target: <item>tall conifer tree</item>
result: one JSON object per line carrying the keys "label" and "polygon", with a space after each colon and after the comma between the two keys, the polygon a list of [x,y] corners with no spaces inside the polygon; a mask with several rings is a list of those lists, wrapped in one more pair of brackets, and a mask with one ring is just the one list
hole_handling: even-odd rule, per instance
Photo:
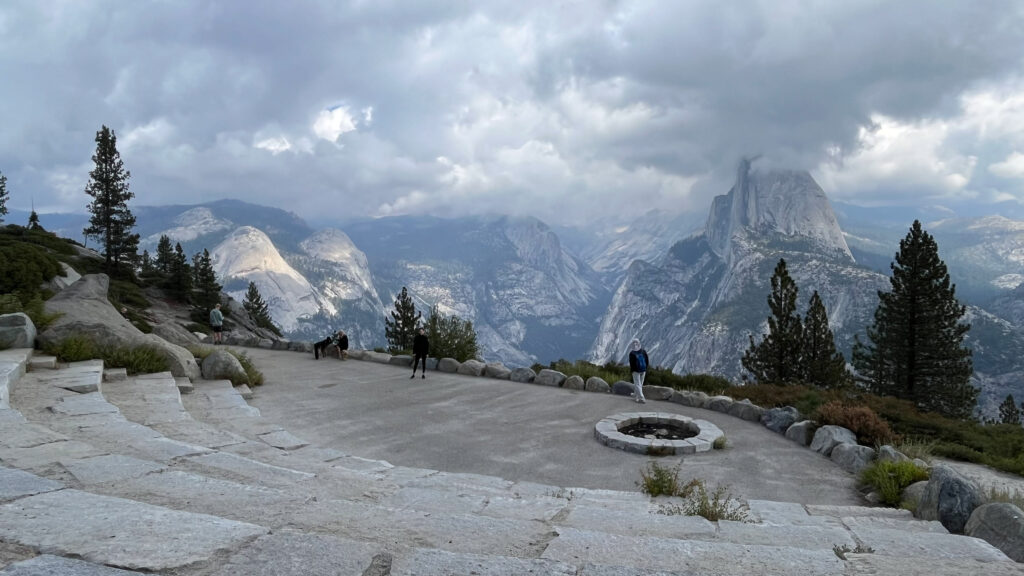
{"label": "tall conifer tree", "polygon": [[936,241],[915,220],[892,264],[891,291],[878,293],[879,304],[875,312],[873,325],[867,328],[867,342],[861,342],[858,336],[853,351],[853,363],[861,380],[875,393],[911,400],[921,409],[959,418],[968,418],[972,415],[979,392],[969,382],[973,369],[970,349],[963,347],[963,341],[971,325],[960,322],[967,309],[957,301],[946,266],[939,256]]}
{"label": "tall conifer tree", "polygon": [[157,247],[157,252],[155,262],[156,269],[161,273],[166,275],[170,274],[175,260],[175,254],[170,239],[167,235],[161,235]]}
{"label": "tall conifer tree", "polygon": [[818,292],[814,291],[809,304],[808,311],[804,319],[803,329],[802,364],[804,371],[802,380],[808,384],[825,388],[834,388],[843,385],[847,378],[846,364],[843,355],[836,349],[833,333],[829,326],[827,312]]}
{"label": "tall conifer tree", "polygon": [[176,299],[181,302],[189,302],[193,285],[192,280],[192,271],[187,258],[179,242],[175,246],[175,250],[171,264],[169,274],[166,283],[167,288]]}
{"label": "tall conifer tree", "polygon": [[416,309],[412,299],[409,295],[406,287],[403,287],[394,304],[395,309],[390,312],[391,318],[385,318],[385,335],[392,352],[406,351],[411,350],[413,341],[422,316]]}
{"label": "tall conifer tree", "polygon": [[206,310],[211,308],[220,301],[220,295],[222,287],[217,281],[216,274],[212,264],[212,260],[207,249],[204,249],[202,253],[197,253],[197,261],[195,267],[195,288],[198,289],[196,305]]}
{"label": "tall conifer tree", "polygon": [[96,135],[96,152],[92,157],[95,167],[90,173],[90,179],[84,191],[94,199],[87,207],[92,216],[88,227],[83,230],[84,235],[98,238],[104,247],[105,267],[108,273],[115,271],[122,262],[132,262],[135,258],[139,241],[139,234],[131,234],[135,224],[135,218],[126,204],[134,196],[129,187],[130,172],[125,169],[119,153],[116,148],[116,134],[104,125]]}
{"label": "tall conifer tree", "polygon": [[1007,424],[1014,424],[1019,425],[1021,422],[1021,412],[1016,403],[1012,395],[1009,393],[1002,403],[999,408],[999,422]]}
{"label": "tall conifer tree", "polygon": [[255,283],[250,280],[246,295],[243,301],[243,307],[250,315],[257,326],[268,329],[280,336],[280,330],[273,321],[268,305],[263,299]]}
{"label": "tall conifer tree", "polygon": [[28,229],[33,230],[43,230],[42,226],[41,226],[39,221],[39,217],[35,210],[33,209],[30,214],[28,222]]}
{"label": "tall conifer tree", "polygon": [[4,222],[2,217],[8,214],[8,209],[6,205],[9,197],[6,187],[7,177],[0,172],[0,223]]}
{"label": "tall conifer tree", "polygon": [[749,337],[750,344],[741,361],[743,366],[757,383],[787,384],[801,381],[803,377],[801,350],[803,343],[803,328],[801,320],[796,311],[798,289],[788,272],[784,258],[780,259],[771,278],[771,292],[768,297],[768,304],[772,314],[768,318],[769,331],[760,343],[755,343],[753,335]]}

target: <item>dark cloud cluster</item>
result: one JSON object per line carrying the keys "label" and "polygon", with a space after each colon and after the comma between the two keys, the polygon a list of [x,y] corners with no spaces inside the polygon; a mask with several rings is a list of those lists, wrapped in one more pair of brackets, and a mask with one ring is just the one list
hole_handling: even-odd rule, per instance
{"label": "dark cloud cluster", "polygon": [[139,204],[188,203],[230,197],[287,208],[319,222],[399,213],[463,214],[485,212],[527,213],[585,222],[607,215],[637,215],[649,209],[705,210],[710,196],[726,191],[738,158],[762,153],[761,165],[810,169],[831,196],[855,203],[945,204],[1024,198],[1023,14],[1013,3],[905,1],[689,1],[508,2],[268,1],[91,2],[17,0],[0,5],[0,171],[7,175],[12,206],[55,211],[81,211],[95,133],[103,123],[115,129]]}

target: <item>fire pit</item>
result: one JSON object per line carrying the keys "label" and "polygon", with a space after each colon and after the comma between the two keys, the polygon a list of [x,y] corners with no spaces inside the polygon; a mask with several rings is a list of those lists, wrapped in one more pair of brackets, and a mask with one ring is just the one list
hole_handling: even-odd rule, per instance
{"label": "fire pit", "polygon": [[595,425],[595,436],[599,442],[610,447],[647,455],[679,455],[710,451],[715,440],[725,435],[719,428],[709,422],[669,413],[644,412],[617,414],[604,418]]}

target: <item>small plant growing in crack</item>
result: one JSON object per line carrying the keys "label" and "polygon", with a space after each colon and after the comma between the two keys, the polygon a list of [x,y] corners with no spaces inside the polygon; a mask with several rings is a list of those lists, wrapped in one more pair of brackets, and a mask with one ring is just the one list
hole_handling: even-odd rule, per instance
{"label": "small plant growing in crack", "polygon": [[851,553],[861,554],[866,553],[874,553],[874,549],[859,543],[852,549],[847,545],[833,545],[834,554],[842,560],[847,561],[846,554]]}

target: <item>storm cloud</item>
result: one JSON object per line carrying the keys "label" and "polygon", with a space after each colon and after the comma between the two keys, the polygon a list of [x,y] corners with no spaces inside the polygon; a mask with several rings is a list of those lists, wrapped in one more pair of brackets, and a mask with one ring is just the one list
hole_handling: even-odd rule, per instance
{"label": "storm cloud", "polygon": [[582,223],[606,216],[633,216],[652,208],[701,211],[728,187],[739,157],[761,154],[760,165],[811,170],[832,198],[859,204],[945,205],[1024,199],[1024,12],[1013,2],[746,1],[414,2],[79,1],[6,1],[0,8],[0,171],[8,177],[9,207],[83,212],[95,133],[103,124],[115,129],[138,205],[184,204],[229,197],[280,207],[319,222],[406,213],[448,215],[500,212]]}

